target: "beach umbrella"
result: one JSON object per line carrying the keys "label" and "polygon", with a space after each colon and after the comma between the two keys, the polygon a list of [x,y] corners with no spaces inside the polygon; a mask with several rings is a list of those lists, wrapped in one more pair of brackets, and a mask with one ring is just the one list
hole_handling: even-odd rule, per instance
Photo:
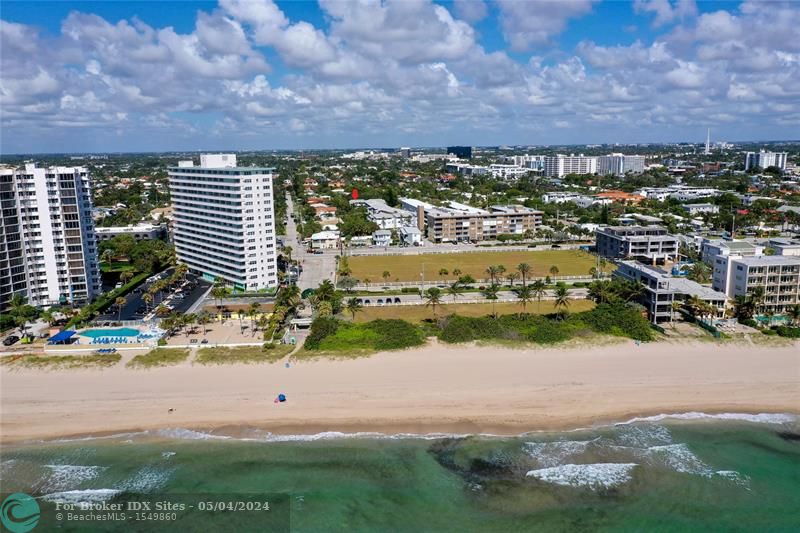
{"label": "beach umbrella", "polygon": [[282,393],[278,395],[278,401],[281,402],[285,402],[286,400],[286,396]]}

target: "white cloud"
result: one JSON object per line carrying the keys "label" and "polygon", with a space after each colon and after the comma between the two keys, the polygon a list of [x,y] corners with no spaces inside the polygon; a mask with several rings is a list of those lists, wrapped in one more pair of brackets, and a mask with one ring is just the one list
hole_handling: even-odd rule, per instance
{"label": "white cloud", "polygon": [[474,23],[484,19],[488,14],[488,8],[486,4],[483,0],[454,0],[454,7],[456,15],[461,19],[471,23]]}
{"label": "white cloud", "polygon": [[497,0],[500,10],[500,21],[506,41],[510,44],[512,49],[520,51],[526,50],[531,47],[545,44],[553,37],[564,31],[569,20],[587,15],[591,11],[594,0],[575,0],[559,1],[537,0],[528,1],[510,0]]}
{"label": "white cloud", "polygon": [[634,4],[634,10],[638,13],[653,13],[655,17],[652,23],[654,27],[658,27],[697,16],[698,10],[695,0],[636,0]]}

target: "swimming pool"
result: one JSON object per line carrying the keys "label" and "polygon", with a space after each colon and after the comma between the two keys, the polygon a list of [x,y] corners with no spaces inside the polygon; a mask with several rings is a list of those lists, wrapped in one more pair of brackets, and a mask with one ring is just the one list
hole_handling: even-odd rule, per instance
{"label": "swimming pool", "polygon": [[81,336],[96,339],[96,338],[115,337],[136,337],[140,335],[140,331],[133,328],[117,328],[115,329],[90,329],[78,334]]}

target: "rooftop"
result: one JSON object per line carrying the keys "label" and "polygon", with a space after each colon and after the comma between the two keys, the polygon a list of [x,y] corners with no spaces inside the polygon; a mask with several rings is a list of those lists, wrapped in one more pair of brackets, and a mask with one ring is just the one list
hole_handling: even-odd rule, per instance
{"label": "rooftop", "polygon": [[776,255],[772,256],[762,255],[761,256],[737,257],[732,258],[734,261],[745,264],[749,266],[768,266],[791,265],[800,265],[800,256],[786,256]]}

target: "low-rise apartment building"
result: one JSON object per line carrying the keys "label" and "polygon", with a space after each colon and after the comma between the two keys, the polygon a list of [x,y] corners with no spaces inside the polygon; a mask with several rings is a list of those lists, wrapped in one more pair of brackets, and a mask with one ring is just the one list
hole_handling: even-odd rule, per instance
{"label": "low-rise apartment building", "polygon": [[638,258],[652,262],[665,261],[673,259],[677,256],[679,243],[677,238],[669,233],[663,226],[609,226],[599,228],[596,232],[596,251],[600,256],[615,259]]}
{"label": "low-rise apartment building", "polygon": [[401,227],[416,224],[416,214],[405,210],[389,206],[383,199],[372,199],[362,200],[350,200],[350,205],[367,208],[367,219],[377,224],[380,229],[398,229]]}
{"label": "low-rise apartment building", "polygon": [[764,299],[757,303],[757,313],[762,314],[769,312],[776,315],[781,315],[800,302],[800,256],[765,255],[748,257],[733,255],[725,256],[719,255],[714,258],[714,276],[712,285],[714,289],[725,293],[730,297],[752,295],[757,287],[763,287]]}
{"label": "low-rise apartment building", "polygon": [[646,288],[639,301],[647,310],[649,320],[654,323],[671,321],[674,317],[673,302],[682,302],[691,298],[695,297],[708,304],[714,309],[714,318],[724,318],[727,299],[726,294],[685,278],[673,277],[660,269],[633,261],[620,261],[613,276],[641,283]]}

